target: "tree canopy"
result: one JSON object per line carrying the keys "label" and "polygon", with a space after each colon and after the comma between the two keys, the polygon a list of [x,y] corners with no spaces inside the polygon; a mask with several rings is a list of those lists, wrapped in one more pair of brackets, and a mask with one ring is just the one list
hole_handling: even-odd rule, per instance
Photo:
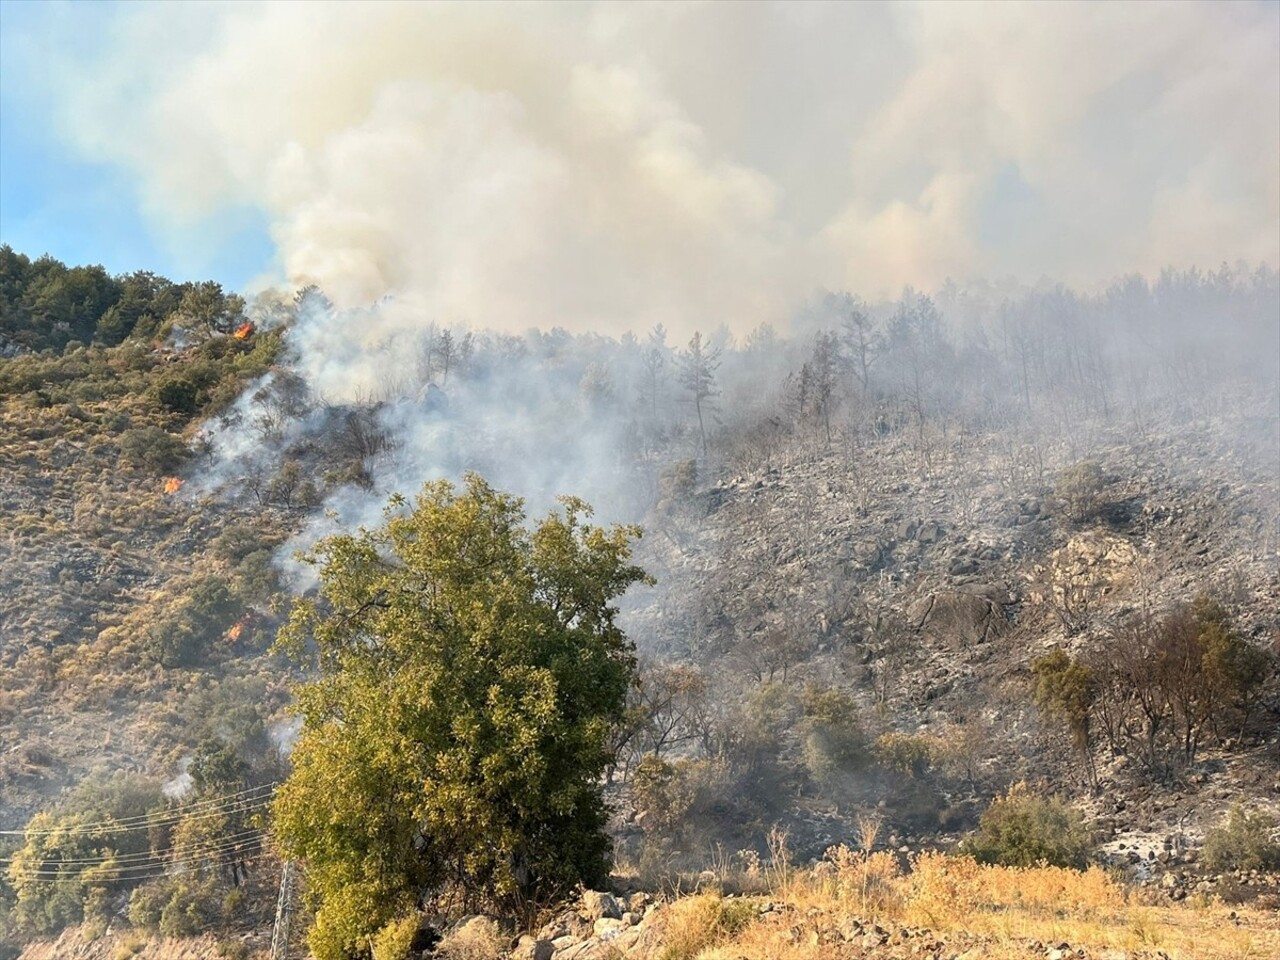
{"label": "tree canopy", "polygon": [[444,481],[428,484],[412,503],[393,497],[381,528],[327,538],[307,560],[319,570],[319,595],[297,602],[282,642],[290,653],[314,669],[316,677],[297,692],[303,727],[276,805],[276,830],[289,855],[304,859],[317,911],[310,945],[321,960],[362,953],[376,931],[429,899],[462,908],[490,900],[510,904],[605,880],[610,860],[601,777],[610,759],[611,728],[622,719],[635,668],[632,647],[617,624],[614,600],[646,575],[628,561],[637,528],[591,526],[589,506],[571,497],[529,530],[521,502],[470,475],[461,491]]}

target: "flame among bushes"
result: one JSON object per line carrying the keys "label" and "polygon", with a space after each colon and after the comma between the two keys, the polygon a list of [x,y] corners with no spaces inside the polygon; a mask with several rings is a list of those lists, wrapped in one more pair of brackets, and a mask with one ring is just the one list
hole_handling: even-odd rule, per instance
{"label": "flame among bushes", "polygon": [[232,336],[237,340],[246,340],[254,333],[255,329],[253,322],[245,322],[234,329]]}
{"label": "flame among bushes", "polygon": [[172,476],[165,479],[163,486],[163,492],[168,495],[176,494],[183,486],[184,480],[176,476]]}

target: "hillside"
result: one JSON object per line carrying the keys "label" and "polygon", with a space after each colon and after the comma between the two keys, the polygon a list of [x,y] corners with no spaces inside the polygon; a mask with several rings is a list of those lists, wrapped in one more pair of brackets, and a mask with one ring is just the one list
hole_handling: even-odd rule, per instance
{"label": "hillside", "polygon": [[[101,287],[51,312],[59,269],[6,251],[0,377],[0,816],[4,914],[31,960],[65,948],[105,957],[134,935],[155,943],[139,956],[176,957],[157,935],[222,935],[262,953],[278,875],[267,813],[272,787],[287,771],[290,666],[270,650],[288,592],[310,587],[291,554],[324,530],[371,522],[390,494],[475,468],[543,508],[556,493],[585,493],[607,520],[639,520],[646,529],[635,558],[658,582],[625,597],[621,619],[643,666],[609,781],[616,855],[635,888],[657,898],[710,883],[776,900],[705,956],[1043,956],[1050,942],[1195,957],[1197,939],[1243,901],[1239,957],[1275,940],[1262,912],[1280,903],[1280,878],[1269,856],[1205,855],[1207,840],[1236,806],[1262,819],[1280,813],[1280,444],[1271,321],[1279,293],[1275,274],[1176,277],[1087,299],[1058,289],[997,306],[955,298],[941,308],[916,293],[875,309],[838,296],[817,303],[789,339],[763,328],[738,342],[725,330],[702,348],[553,332],[516,336],[424,326],[410,339],[348,342],[351,322],[316,291],[249,304],[204,286],[146,280],[147,305],[120,319],[139,280],[81,272],[64,282]],[[1072,809],[1067,830],[1082,859],[1114,868],[1118,885],[1099,894],[1097,927],[1067,933],[1044,903],[1008,923],[926,915],[907,863],[933,850],[982,852],[984,815],[1006,797]],[[767,838],[785,832],[794,863],[807,869],[874,820],[888,900],[873,911],[822,885],[853,859],[816,869],[807,888],[758,877],[785,867]],[[912,949],[944,931],[955,948]],[[123,823],[123,839],[89,829]],[[575,941],[555,956],[588,957]]]}

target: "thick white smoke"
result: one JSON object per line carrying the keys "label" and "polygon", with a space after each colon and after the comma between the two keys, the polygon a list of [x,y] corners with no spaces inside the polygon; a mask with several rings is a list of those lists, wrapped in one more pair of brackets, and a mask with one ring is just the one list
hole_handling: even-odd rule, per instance
{"label": "thick white smoke", "polygon": [[269,216],[285,280],[317,282],[346,308],[395,293],[403,322],[501,328],[646,329],[659,320],[678,333],[778,319],[813,286],[854,289],[873,297],[971,275],[1051,277],[1088,285],[1127,271],[1228,260],[1279,261],[1280,12],[1270,4],[590,4],[240,3],[212,5],[122,5],[110,15],[109,40],[48,67],[68,129],[83,149],[130,167],[157,216],[196,218],[236,205],[260,208]]}

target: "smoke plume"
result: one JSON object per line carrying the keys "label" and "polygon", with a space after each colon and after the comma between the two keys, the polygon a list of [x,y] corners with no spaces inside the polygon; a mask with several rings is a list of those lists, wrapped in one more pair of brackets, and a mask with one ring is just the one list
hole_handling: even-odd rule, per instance
{"label": "smoke plume", "polygon": [[284,281],[319,284],[343,307],[362,307],[391,292],[400,308],[375,320],[503,329],[644,330],[660,321],[679,334],[724,323],[739,332],[780,317],[815,286],[892,297],[907,283],[930,289],[949,276],[1052,276],[1085,287],[1124,272],[1237,260],[1279,262],[1280,35],[1276,6],[1250,3],[1085,5],[511,4],[247,4],[122,5],[96,24],[111,40],[46,67],[57,109],[82,150],[128,167],[156,218],[193,220],[233,207],[260,208],[269,218]]}

